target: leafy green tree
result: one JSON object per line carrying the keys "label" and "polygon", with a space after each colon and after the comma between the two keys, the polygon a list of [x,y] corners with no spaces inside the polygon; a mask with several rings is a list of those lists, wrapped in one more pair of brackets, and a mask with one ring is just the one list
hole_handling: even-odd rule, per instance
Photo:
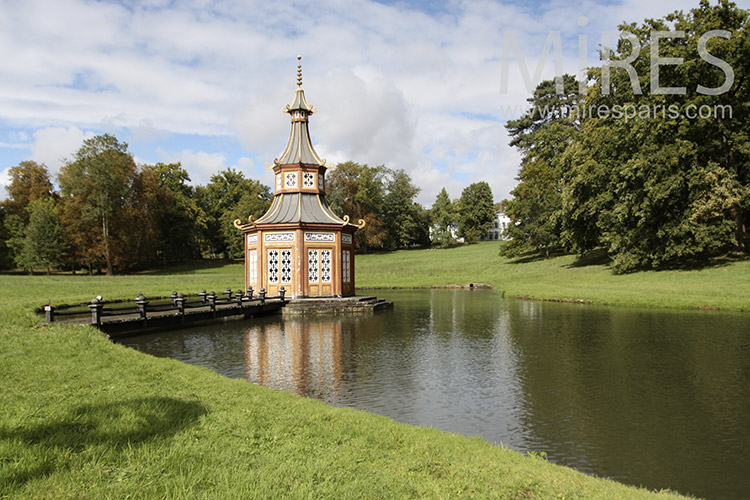
{"label": "leafy green tree", "polygon": [[[76,210],[62,210],[68,217],[80,216],[77,221],[66,217],[69,231],[80,234],[74,240],[77,244],[92,245],[87,248],[78,248],[77,253],[99,256],[106,266],[108,275],[114,272],[113,260],[114,232],[113,221],[126,205],[126,200],[131,193],[136,173],[136,164],[127,149],[127,144],[119,142],[114,136],[106,134],[86,139],[81,147],[74,155],[74,160],[62,167],[59,177],[59,182],[64,203],[72,205]],[[96,232],[98,236],[95,240],[81,236],[80,232]]]}
{"label": "leafy green tree", "polygon": [[[211,176],[209,184],[204,187],[200,186],[196,189],[196,198],[198,205],[206,215],[206,231],[204,235],[204,252],[211,257],[223,256],[227,258],[242,255],[241,244],[242,237],[233,226],[232,221],[237,218],[244,220],[251,215],[257,217],[261,216],[270,205],[272,194],[270,189],[256,180],[245,178],[242,172],[228,168]],[[249,209],[250,213],[235,213],[238,206],[244,197],[243,207]]]}
{"label": "leafy green tree", "polygon": [[22,254],[25,262],[29,268],[38,267],[45,267],[48,276],[53,268],[61,268],[66,261],[68,247],[63,228],[55,208],[55,202],[50,198],[39,198],[29,204],[28,209],[30,215]]}
{"label": "leafy green tree", "polygon": [[467,243],[476,243],[479,237],[487,232],[492,225],[494,218],[494,202],[491,188],[487,182],[481,181],[467,186],[463,191],[460,199],[459,212],[459,234],[463,237]]}
{"label": "leafy green tree", "polygon": [[453,235],[451,231],[451,226],[457,221],[457,214],[455,209],[455,205],[451,200],[447,191],[444,187],[437,196],[431,210],[432,230],[433,228],[432,239],[433,244],[445,248],[453,242]]}
{"label": "leafy green tree", "polygon": [[198,204],[195,193],[195,188],[188,184],[190,180],[188,172],[178,163],[165,164],[159,163],[152,166],[144,166],[143,170],[153,170],[157,176],[162,189],[162,200],[164,212],[161,222],[161,239],[158,251],[159,260],[173,262],[200,257],[203,238],[207,231],[207,216],[205,212]]}
{"label": "leafy green tree", "polygon": [[[662,19],[650,19],[639,26],[634,23],[621,26],[637,39],[643,55],[632,62],[638,79],[632,83],[628,72],[611,70],[609,86],[601,69],[595,68],[590,73],[593,83],[589,88],[586,104],[587,109],[634,110],[627,120],[620,116],[587,116],[583,126],[584,132],[563,156],[567,166],[563,194],[563,238],[578,252],[603,244],[612,257],[615,272],[670,266],[707,259],[733,249],[746,250],[745,218],[750,200],[750,143],[748,139],[750,88],[747,81],[749,71],[747,58],[742,56],[750,47],[747,12],[724,0],[713,6],[703,0],[698,8],[669,15]],[[684,92],[660,93],[650,87],[652,66],[649,57],[655,32],[672,30],[684,31],[684,37],[659,38],[659,57],[683,58],[683,64],[661,66],[657,82],[663,88],[684,88]],[[718,89],[729,79],[724,70],[701,57],[698,49],[703,35],[712,30],[726,30],[730,38],[714,37],[707,42],[707,51],[726,62],[734,72],[735,84],[716,95],[699,91],[700,86]],[[615,48],[603,54],[611,60],[626,59],[632,51],[632,42],[622,38]],[[701,119],[689,114],[700,110],[730,113],[732,117],[715,115]]]}
{"label": "leafy green tree", "polygon": [[7,212],[5,207],[0,203],[0,269],[9,269],[13,263],[13,257],[6,241],[11,237],[6,227],[6,222]]}
{"label": "leafy green tree", "polygon": [[9,251],[9,256],[14,264],[18,267],[30,272],[32,269],[31,263],[28,259],[28,255],[25,250],[26,236],[26,226],[22,217],[17,214],[10,214],[5,217],[4,226],[7,237],[5,243]]}
{"label": "leafy green tree", "polygon": [[506,213],[513,222],[506,232],[511,241],[502,247],[502,253],[511,256],[524,252],[543,250],[549,257],[551,250],[563,247],[560,237],[561,229],[563,166],[561,160],[562,154],[578,135],[580,122],[577,111],[579,102],[579,83],[572,75],[563,75],[563,94],[558,94],[554,80],[543,81],[537,86],[532,97],[528,99],[531,107],[520,119],[508,121],[506,127],[511,137],[510,145],[516,147],[522,154],[522,161],[517,178],[520,182],[510,193],[514,196],[505,206]]}
{"label": "leafy green tree", "polygon": [[429,245],[429,216],[421,205],[414,201],[421,188],[414,185],[410,177],[403,169],[393,171],[388,171],[387,193],[384,198],[384,211],[383,215],[388,229],[388,240],[387,247],[392,249],[401,248],[407,248],[419,245]]}
{"label": "leafy green tree", "polygon": [[239,219],[243,221],[247,221],[249,216],[253,216],[256,220],[265,213],[269,206],[269,197],[270,189],[268,192],[255,190],[244,193],[235,206],[220,216],[222,234],[226,242],[228,256],[231,258],[242,258],[244,254],[244,242],[241,233],[237,231],[233,224],[234,220]]}
{"label": "leafy green tree", "polygon": [[353,222],[364,219],[366,226],[355,233],[355,247],[363,250],[383,248],[387,245],[388,229],[383,217],[386,191],[384,179],[388,171],[384,166],[371,167],[348,161],[339,164],[326,175],[326,200],[337,215],[341,216],[348,215]]}

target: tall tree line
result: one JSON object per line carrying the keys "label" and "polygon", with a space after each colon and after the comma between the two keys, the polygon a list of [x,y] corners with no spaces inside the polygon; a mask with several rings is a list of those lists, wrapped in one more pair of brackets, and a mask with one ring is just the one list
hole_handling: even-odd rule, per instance
{"label": "tall tree line", "polygon": [[456,237],[462,237],[469,243],[475,242],[488,231],[494,218],[494,202],[489,184],[485,182],[473,183],[464,189],[459,199],[451,200],[444,187],[429,210],[414,200],[421,190],[404,170],[392,170],[382,165],[374,167],[349,161],[338,164],[326,177],[326,197],[331,207],[337,214],[349,216],[352,221],[365,220],[365,227],[355,233],[355,244],[359,250],[390,250],[434,245],[444,247],[453,242]]}
{"label": "tall tree line", "polygon": [[0,206],[0,264],[5,268],[15,266],[28,270],[43,269],[102,271],[113,273],[204,257],[233,258],[242,256],[241,239],[230,221],[239,217],[260,216],[270,204],[271,192],[269,188],[233,169],[228,169],[213,175],[206,186],[191,186],[189,174],[178,163],[137,166],[125,143],[108,134],[86,139],[81,147],[61,169],[58,178],[59,191],[55,191],[47,167],[28,160],[11,168],[7,199]]}
{"label": "tall tree line", "polygon": [[[215,173],[206,185],[191,186],[188,172],[178,163],[137,166],[127,145],[111,135],[105,134],[86,140],[61,169],[57,179],[57,191],[45,165],[26,160],[11,168],[7,199],[0,204],[0,268],[18,267],[30,272],[35,269],[117,273],[199,258],[240,258],[243,254],[242,239],[232,223],[234,219],[258,218],[268,209],[272,196],[271,190],[256,180],[247,178],[239,171],[228,169]],[[340,216],[348,215],[353,222],[364,219],[365,227],[356,233],[356,244],[359,250],[389,250],[431,245],[431,227],[462,220],[461,229],[471,239],[487,229],[482,225],[467,221],[481,212],[477,207],[492,206],[492,195],[486,182],[469,186],[461,200],[448,201],[448,208],[428,210],[415,201],[420,190],[405,171],[344,162],[329,171],[326,181],[327,200]],[[447,241],[436,238],[438,245]]]}
{"label": "tall tree line", "polygon": [[[507,124],[513,143],[523,154],[518,183],[506,211],[515,223],[510,230],[513,242],[502,249],[509,256],[530,250],[547,252],[560,251],[581,253],[601,247],[610,255],[614,272],[662,268],[704,262],[731,252],[746,253],[748,248],[746,222],[750,212],[750,78],[750,37],[748,33],[750,14],[725,0],[713,5],[704,0],[692,10],[619,27],[632,35],[602,53],[603,60],[632,63],[635,75],[616,67],[590,69],[585,97],[575,92],[578,82],[566,74],[563,94],[555,93],[553,81],[542,82],[530,99],[531,111]],[[638,46],[641,55],[632,61],[630,56]],[[651,54],[658,55],[663,61],[651,61]],[[669,31],[682,34],[664,36]]]}

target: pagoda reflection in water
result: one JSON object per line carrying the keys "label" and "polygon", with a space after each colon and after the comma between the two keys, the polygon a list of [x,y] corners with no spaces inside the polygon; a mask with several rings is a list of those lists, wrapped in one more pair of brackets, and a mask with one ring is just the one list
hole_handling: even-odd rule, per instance
{"label": "pagoda reflection in water", "polygon": [[340,392],[343,373],[344,343],[344,338],[351,339],[351,325],[337,317],[317,318],[286,318],[281,322],[262,324],[247,330],[244,335],[245,361],[245,378],[254,383],[277,389],[289,391],[300,395],[328,399]]}

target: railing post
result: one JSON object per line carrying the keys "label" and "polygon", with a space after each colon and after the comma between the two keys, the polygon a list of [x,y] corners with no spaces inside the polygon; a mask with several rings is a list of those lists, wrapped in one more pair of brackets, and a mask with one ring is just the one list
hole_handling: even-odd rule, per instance
{"label": "railing post", "polygon": [[224,292],[227,302],[231,302],[232,295],[232,291],[231,288],[227,288]]}
{"label": "railing post", "polygon": [[212,315],[215,319],[216,315],[216,295],[214,291],[211,291],[207,296],[209,304],[210,310],[212,313]]}
{"label": "railing post", "polygon": [[178,311],[181,317],[181,321],[184,322],[184,317],[185,313],[184,302],[185,302],[184,295],[180,293],[175,300]]}
{"label": "railing post", "polygon": [[204,289],[198,294],[201,300],[201,304],[206,304],[207,291]]}
{"label": "railing post", "polygon": [[170,296],[172,305],[174,306],[176,305],[176,301],[178,294],[176,291],[173,291]]}
{"label": "railing post", "polygon": [[282,302],[284,302],[285,292],[285,288],[282,286],[279,290],[279,296]]}
{"label": "railing post", "polygon": [[44,306],[45,316],[45,321],[49,323],[54,322],[54,310],[55,308],[49,304]]}
{"label": "railing post", "polygon": [[147,308],[148,302],[146,298],[143,294],[139,294],[135,300],[140,317],[144,322],[147,320]]}
{"label": "railing post", "polygon": [[101,325],[101,319],[102,315],[103,303],[101,296],[96,296],[91,302],[88,306],[91,311],[92,315],[91,323],[98,326]]}
{"label": "railing post", "polygon": [[265,288],[261,288],[259,292],[259,297],[261,305],[262,306],[263,306],[265,301],[266,292]]}
{"label": "railing post", "polygon": [[249,286],[247,289],[247,296],[250,300],[251,299],[253,298],[253,294],[254,290],[252,286]]}
{"label": "railing post", "polygon": [[242,301],[243,293],[241,289],[238,289],[235,294],[235,296],[237,303],[241,308],[242,305]]}

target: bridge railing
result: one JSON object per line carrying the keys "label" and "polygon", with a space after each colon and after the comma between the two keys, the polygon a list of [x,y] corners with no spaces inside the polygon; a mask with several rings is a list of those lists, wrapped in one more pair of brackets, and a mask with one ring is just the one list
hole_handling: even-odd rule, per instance
{"label": "bridge railing", "polygon": [[150,314],[174,311],[179,315],[185,315],[186,310],[202,308],[214,312],[219,308],[225,308],[229,306],[244,307],[258,304],[262,306],[268,300],[276,300],[285,301],[285,287],[280,287],[278,296],[267,296],[265,288],[261,288],[256,297],[251,286],[246,290],[238,289],[234,292],[228,287],[220,296],[213,291],[209,292],[203,290],[190,298],[174,291],[168,299],[160,298],[153,302],[148,300],[143,294],[139,294],[134,300],[134,305],[114,306],[122,302],[107,302],[100,296],[96,297],[87,305],[87,309],[64,309],[58,310],[51,304],[44,305],[42,309],[47,323],[59,321],[62,316],[70,318],[90,315],[92,324],[101,325],[103,318],[133,314],[138,314],[141,320],[146,320]]}

